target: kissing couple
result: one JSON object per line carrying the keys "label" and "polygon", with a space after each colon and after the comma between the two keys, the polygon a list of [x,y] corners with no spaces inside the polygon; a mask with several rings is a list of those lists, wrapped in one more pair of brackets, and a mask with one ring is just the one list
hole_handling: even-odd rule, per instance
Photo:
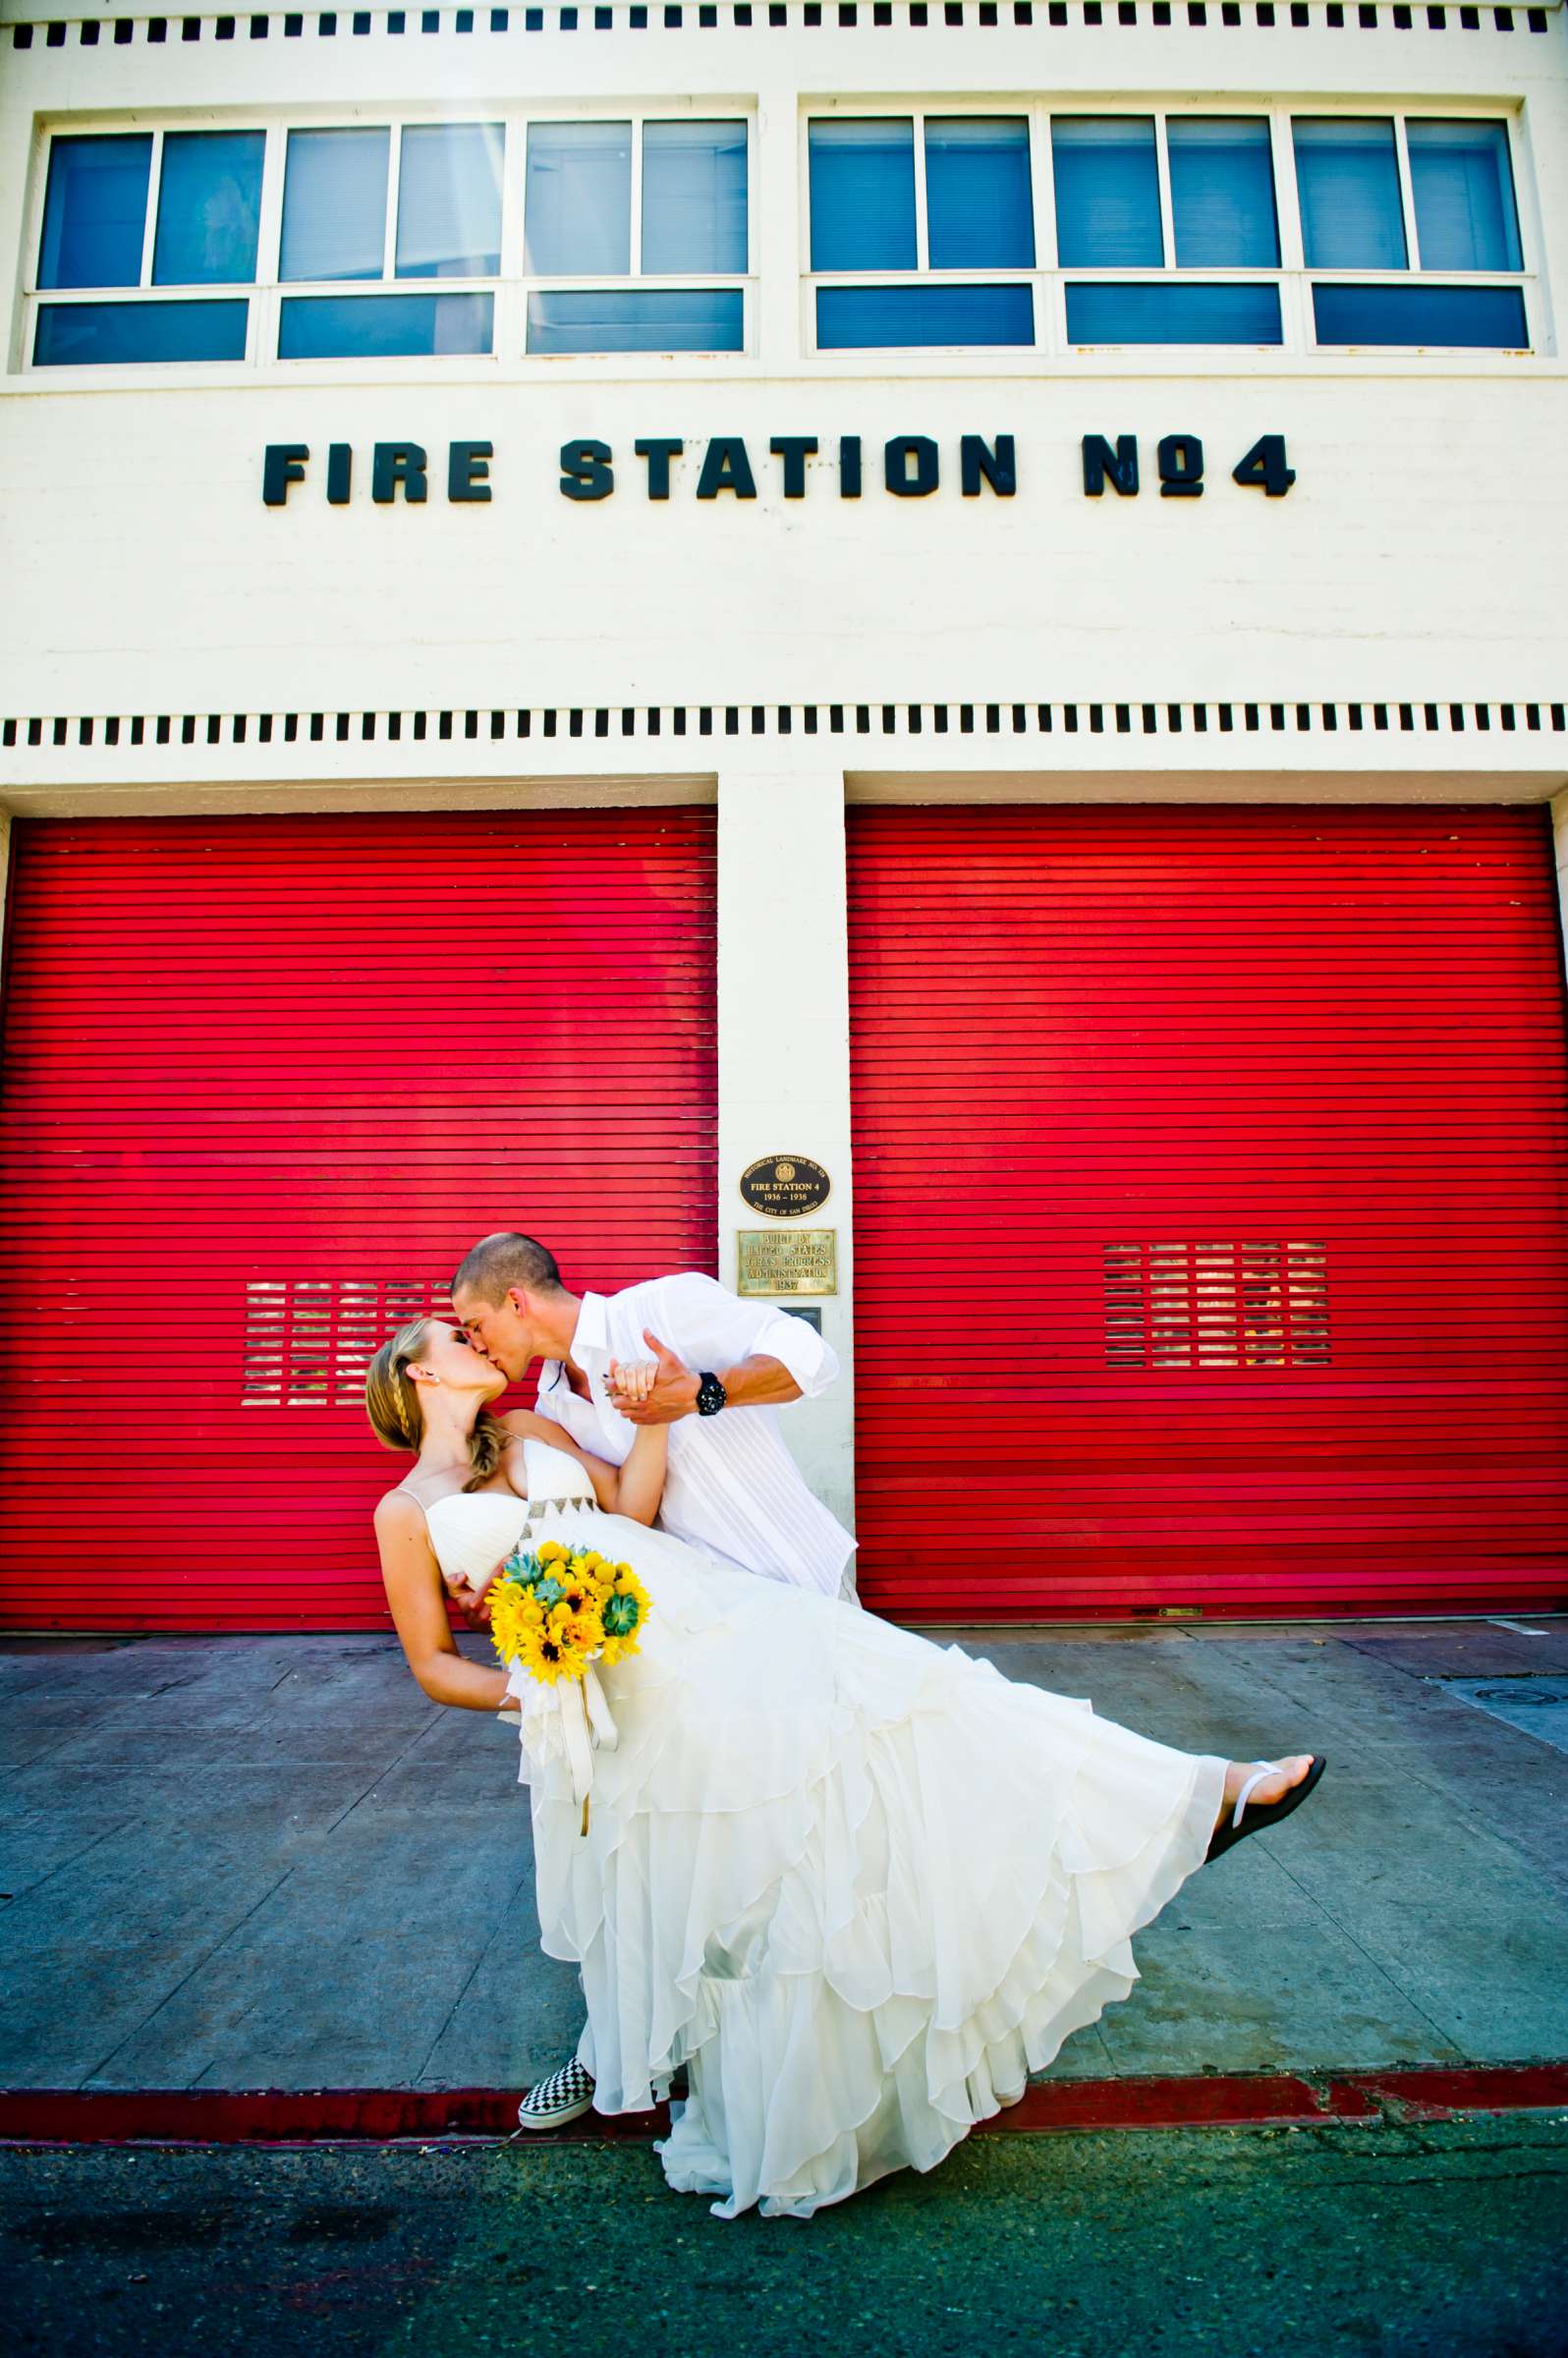
{"label": "kissing couple", "polygon": [[[712,2196],[715,2214],[808,2217],[905,2165],[928,2171],[1139,1979],[1130,1942],[1204,1862],[1298,1807],[1324,1770],[1320,1755],[1251,1764],[1171,1749],[1094,1713],[1092,1703],[1003,1679],[990,1664],[893,1626],[840,1594],[854,1542],[808,1488],[780,1432],[777,1409],[833,1381],[836,1357],[807,1323],[689,1272],[609,1294],[571,1292],[546,1246],[506,1231],[476,1243],[451,1280],[456,1325],[428,1317],[405,1325],[376,1351],[366,1377],[367,1412],[378,1438],[416,1463],[374,1510],[382,1572],[399,1642],[424,1694],[461,1710],[519,1708],[523,1780],[530,1785],[542,1946],[580,1966],[588,2016],[575,2058],[524,2098],[525,2127],[651,2107],[683,2068],[689,2090],[658,2152],[671,2188]],[[513,1547],[550,1541],[630,1563],[653,1601],[636,1652],[597,1669],[590,1810],[585,1811],[553,1689],[457,1652],[447,1600],[481,1619],[487,1583]],[[980,1543],[947,1467],[930,1467],[930,1506],[959,1552]],[[488,1404],[541,1359],[535,1406],[497,1417]]]}

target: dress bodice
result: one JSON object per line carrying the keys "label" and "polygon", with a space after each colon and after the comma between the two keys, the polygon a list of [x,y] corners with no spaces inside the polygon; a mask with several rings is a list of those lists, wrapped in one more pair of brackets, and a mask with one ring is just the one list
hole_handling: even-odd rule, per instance
{"label": "dress bodice", "polygon": [[578,1458],[545,1442],[530,1437],[523,1444],[528,1492],[527,1500],[508,1490],[448,1493],[424,1509],[432,1545],[444,1578],[481,1588],[526,1533],[547,1538],[549,1521],[567,1508],[579,1513],[595,1505],[592,1483]]}

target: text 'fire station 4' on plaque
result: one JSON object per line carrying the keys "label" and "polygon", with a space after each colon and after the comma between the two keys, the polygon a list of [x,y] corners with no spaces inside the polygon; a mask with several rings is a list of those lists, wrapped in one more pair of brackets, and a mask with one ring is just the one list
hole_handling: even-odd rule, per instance
{"label": "text 'fire station 4' on plaque", "polygon": [[737,1230],[737,1292],[741,1295],[836,1295],[836,1229],[816,1230]]}
{"label": "text 'fire station 4' on plaque", "polygon": [[817,1211],[827,1201],[831,1188],[830,1176],[819,1163],[800,1155],[776,1154],[753,1162],[740,1176],[739,1191],[749,1209],[776,1218],[793,1219]]}

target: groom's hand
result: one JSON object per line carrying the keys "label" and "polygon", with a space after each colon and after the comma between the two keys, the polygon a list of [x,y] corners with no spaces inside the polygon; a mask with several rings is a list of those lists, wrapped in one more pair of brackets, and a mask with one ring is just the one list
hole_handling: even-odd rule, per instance
{"label": "groom's hand", "polygon": [[700,1377],[649,1330],[644,1330],[644,1338],[654,1358],[653,1381],[641,1389],[618,1389],[613,1380],[616,1371],[611,1371],[611,1401],[618,1411],[635,1425],[655,1425],[671,1423],[694,1413]]}
{"label": "groom's hand", "polygon": [[476,1591],[469,1581],[449,1583],[448,1594],[467,1625],[476,1630],[488,1630],[491,1624],[491,1614],[488,1587],[482,1592]]}

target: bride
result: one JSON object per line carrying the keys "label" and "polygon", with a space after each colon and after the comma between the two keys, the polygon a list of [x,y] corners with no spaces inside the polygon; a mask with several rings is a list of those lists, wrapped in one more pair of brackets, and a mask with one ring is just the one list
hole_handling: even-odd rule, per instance
{"label": "bride", "polygon": [[[520,1706],[523,1779],[530,1783],[543,1948],[581,1966],[589,2018],[578,2058],[593,2076],[599,2112],[647,2109],[684,2066],[690,2091],[659,2153],[671,2188],[716,2196],[715,2213],[807,2217],[902,2165],[927,2171],[1139,1979],[1130,1942],[1207,1857],[1296,1807],[1323,1770],[1313,1755],[1252,1765],[1173,1750],[1094,1714],[1092,1704],[1004,1680],[990,1664],[906,1632],[853,1605],[721,1566],[651,1525],[661,1492],[668,1426],[644,1426],[620,1468],[581,1453],[559,1426],[523,1411],[498,1420],[487,1407],[507,1378],[453,1326],[423,1319],[402,1328],[372,1359],[365,1399],[377,1436],[417,1462],[374,1512],[383,1575],[397,1633],[418,1683],[435,1701],[476,1711]],[[601,1713],[586,1829],[555,1689],[458,1654],[447,1615],[446,1591],[480,1584],[524,1535],[572,1541],[632,1563],[653,1600],[639,1654],[597,1673],[614,1726]],[[958,1503],[933,1486],[933,1511],[951,1515],[954,1553],[974,1544]],[[644,1389],[652,1371],[628,1370],[621,1381]]]}

